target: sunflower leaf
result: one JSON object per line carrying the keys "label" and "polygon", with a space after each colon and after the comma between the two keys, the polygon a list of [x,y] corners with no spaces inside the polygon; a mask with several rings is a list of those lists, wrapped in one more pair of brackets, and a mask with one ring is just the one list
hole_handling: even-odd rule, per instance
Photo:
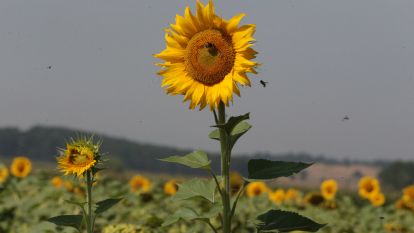
{"label": "sunflower leaf", "polygon": [[112,207],[122,200],[124,198],[110,198],[96,203],[97,207],[95,211],[96,214],[99,214],[104,212]]}
{"label": "sunflower leaf", "polygon": [[205,152],[201,151],[195,151],[193,152],[188,154],[184,156],[172,156],[162,159],[158,159],[161,161],[175,163],[181,164],[192,168],[199,168],[209,170],[211,169],[210,163],[211,165],[211,160],[209,160],[207,155]]}
{"label": "sunflower leaf", "polygon": [[47,219],[47,221],[48,221],[55,224],[59,226],[70,227],[72,227],[80,231],[82,222],[83,220],[83,216],[81,215],[60,215],[62,216],[58,216]]}
{"label": "sunflower leaf", "polygon": [[262,159],[251,159],[248,163],[248,180],[262,180],[273,179],[281,177],[287,177],[294,174],[299,172],[304,169],[312,165],[311,163],[293,162],[277,161],[273,161]]}
{"label": "sunflower leaf", "polygon": [[279,233],[295,231],[299,231],[316,232],[327,224],[321,224],[317,223],[310,219],[293,212],[284,211],[280,210],[271,210],[257,217],[258,222],[256,225],[258,232],[277,232]]}
{"label": "sunflower leaf", "polygon": [[195,178],[195,179],[190,180],[181,184],[178,184],[178,190],[176,194],[173,198],[175,200],[185,200],[193,198],[200,197],[205,199],[213,203],[215,202],[215,198],[216,184],[214,180],[200,179]]}
{"label": "sunflower leaf", "polygon": [[193,220],[197,220],[201,221],[208,222],[210,218],[214,218],[215,217],[221,212],[222,208],[222,204],[217,202],[212,205],[207,212],[199,214],[193,209],[187,207],[181,208],[178,210],[173,214],[166,218],[162,225],[163,227],[168,226],[177,222],[181,220],[189,221]]}
{"label": "sunflower leaf", "polygon": [[218,124],[211,127],[215,127],[225,129],[225,131],[229,134],[227,135],[231,135],[231,133],[236,126],[241,122],[250,118],[250,113],[246,113],[246,114],[238,116],[232,117],[231,116],[225,124]]}

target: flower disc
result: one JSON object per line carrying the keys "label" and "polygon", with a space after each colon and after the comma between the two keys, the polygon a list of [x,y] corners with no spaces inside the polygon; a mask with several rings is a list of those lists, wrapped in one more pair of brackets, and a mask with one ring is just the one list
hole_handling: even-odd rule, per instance
{"label": "flower disc", "polygon": [[240,95],[239,86],[251,85],[246,73],[256,73],[257,63],[253,61],[257,52],[251,48],[255,31],[255,25],[238,26],[244,14],[238,15],[227,21],[215,14],[212,0],[205,6],[198,1],[196,15],[192,14],[188,6],[185,11],[184,16],[176,15],[176,24],[170,25],[170,29],[166,29],[165,37],[167,45],[165,50],[154,56],[166,62],[158,64],[163,69],[158,73],[163,76],[162,86],[166,89],[167,93],[173,95],[184,95],[184,101],[190,101],[190,108],[193,109],[200,105],[200,110],[209,105],[211,110],[217,108],[220,102],[228,105],[233,98],[233,93]]}

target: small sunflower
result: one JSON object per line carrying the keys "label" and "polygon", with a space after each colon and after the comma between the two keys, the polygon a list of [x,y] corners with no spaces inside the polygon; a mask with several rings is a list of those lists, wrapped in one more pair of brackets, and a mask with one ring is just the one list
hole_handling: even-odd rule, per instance
{"label": "small sunflower", "polygon": [[358,184],[359,190],[359,195],[364,198],[369,199],[370,197],[371,196],[376,194],[380,192],[380,185],[378,180],[372,177],[367,176],[362,178],[361,178]]}
{"label": "small sunflower", "polygon": [[414,202],[405,200],[404,198],[401,198],[395,202],[395,207],[398,209],[402,209],[414,211]]}
{"label": "small sunflower", "polygon": [[273,192],[269,192],[269,200],[270,200],[279,205],[281,205],[285,199],[286,198],[286,194],[284,190],[282,189],[277,189],[277,190]]}
{"label": "small sunflower", "polygon": [[369,200],[373,206],[377,207],[382,206],[385,202],[385,195],[382,193],[380,192],[376,192],[378,193],[375,193],[371,195],[370,194]]}
{"label": "small sunflower", "polygon": [[293,188],[289,188],[286,192],[285,199],[288,202],[295,202],[299,199],[300,195],[300,194],[298,190]]}
{"label": "small sunflower", "polygon": [[151,184],[150,180],[145,177],[139,175],[135,175],[129,182],[129,184],[132,192],[140,191],[144,192],[148,192],[151,188]]}
{"label": "small sunflower", "polygon": [[413,202],[414,200],[414,185],[412,185],[405,187],[403,190],[403,198],[406,202],[407,201]]}
{"label": "small sunflower", "polygon": [[245,14],[239,14],[227,21],[215,14],[213,1],[211,1],[205,6],[198,0],[196,14],[194,16],[188,6],[185,11],[184,16],[176,15],[176,24],[171,24],[165,35],[166,49],[154,56],[166,62],[157,65],[163,68],[158,74],[164,77],[162,84],[168,94],[175,95],[184,95],[184,101],[190,101],[190,110],[200,105],[200,110],[209,105],[211,109],[216,109],[221,101],[227,105],[232,101],[234,93],[240,96],[239,85],[250,86],[250,82],[247,73],[256,73],[255,69],[258,64],[253,61],[257,52],[251,48],[254,41],[253,35],[257,26],[253,24],[238,26]]}
{"label": "small sunflower", "polygon": [[230,182],[230,190],[232,195],[236,194],[239,190],[243,187],[244,181],[241,175],[237,172],[230,172],[229,178]]}
{"label": "small sunflower", "polygon": [[7,167],[1,164],[0,165],[0,184],[5,183],[7,180],[9,176],[9,172]]}
{"label": "small sunflower", "polygon": [[21,156],[19,157],[14,158],[13,162],[12,162],[10,170],[12,175],[19,178],[23,178],[27,176],[28,176],[32,169],[32,165],[30,160],[26,157]]}
{"label": "small sunflower", "polygon": [[56,176],[51,179],[51,183],[54,187],[59,188],[63,186],[64,184],[64,182],[61,177],[57,176]]}
{"label": "small sunflower", "polygon": [[269,191],[269,189],[265,183],[260,181],[256,181],[258,182],[253,182],[248,184],[246,188],[246,193],[248,197],[252,197],[259,196]]}
{"label": "small sunflower", "polygon": [[100,143],[95,143],[92,137],[88,138],[80,138],[72,141],[66,145],[66,149],[60,151],[63,153],[57,159],[60,170],[66,174],[64,175],[73,174],[78,176],[78,177],[83,175],[86,171],[90,170],[98,163],[99,159],[99,151]]}
{"label": "small sunflower", "polygon": [[338,185],[336,181],[332,179],[330,179],[322,182],[320,186],[321,193],[326,200],[332,200],[335,198],[337,190],[338,190]]}
{"label": "small sunflower", "polygon": [[177,181],[175,180],[170,180],[164,184],[164,193],[171,196],[175,195],[178,190],[178,188]]}

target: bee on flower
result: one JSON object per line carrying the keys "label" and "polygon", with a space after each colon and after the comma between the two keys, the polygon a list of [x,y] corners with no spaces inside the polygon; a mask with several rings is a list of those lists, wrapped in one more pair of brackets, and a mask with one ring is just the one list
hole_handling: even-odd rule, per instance
{"label": "bee on flower", "polygon": [[265,193],[268,193],[269,189],[266,184],[266,183],[259,181],[255,182],[253,182],[248,184],[246,188],[246,192],[247,196],[251,198],[254,197],[259,196]]}
{"label": "bee on flower", "polygon": [[12,175],[18,178],[24,178],[28,176],[32,169],[32,164],[29,158],[23,156],[19,156],[19,157],[14,158],[11,165],[10,171]]}
{"label": "bee on flower", "polygon": [[333,179],[329,179],[324,181],[323,181],[320,186],[320,191],[325,200],[334,200],[338,189],[338,185],[336,181]]}
{"label": "bee on flower", "polygon": [[145,192],[143,193],[150,191],[152,185],[150,180],[149,179],[145,177],[140,175],[135,175],[137,176],[132,177],[129,182],[130,188],[132,192]]}

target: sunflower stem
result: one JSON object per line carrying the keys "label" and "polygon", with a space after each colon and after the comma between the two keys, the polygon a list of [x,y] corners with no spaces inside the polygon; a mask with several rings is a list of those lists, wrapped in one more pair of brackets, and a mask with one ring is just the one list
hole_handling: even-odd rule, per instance
{"label": "sunflower stem", "polygon": [[[223,180],[224,186],[222,190],[223,214],[222,219],[223,217],[223,233],[231,233],[231,221],[232,215],[231,217],[230,202],[230,189],[229,174],[230,162],[231,152],[231,148],[229,144],[229,136],[223,127],[219,129],[220,133],[221,155],[221,175]],[[223,102],[220,102],[218,109],[218,124],[222,125],[226,123],[225,106]]]}
{"label": "sunflower stem", "polygon": [[86,224],[87,222],[87,232],[89,233],[93,233],[93,225],[94,219],[92,211],[92,188],[93,178],[92,171],[88,170],[86,173],[87,189],[87,198],[88,212],[86,217],[87,219]]}

